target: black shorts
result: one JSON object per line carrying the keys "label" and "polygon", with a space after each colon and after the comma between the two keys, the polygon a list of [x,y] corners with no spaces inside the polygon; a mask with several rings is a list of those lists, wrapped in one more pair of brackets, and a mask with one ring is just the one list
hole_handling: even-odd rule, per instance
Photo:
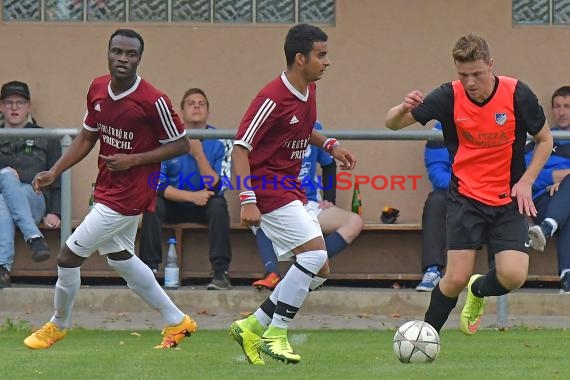
{"label": "black shorts", "polygon": [[528,253],[528,224],[524,215],[519,213],[518,206],[515,201],[503,206],[490,206],[459,194],[451,186],[447,196],[446,226],[447,230],[447,250],[476,250],[486,243],[489,254],[493,255],[504,250],[514,250]]}

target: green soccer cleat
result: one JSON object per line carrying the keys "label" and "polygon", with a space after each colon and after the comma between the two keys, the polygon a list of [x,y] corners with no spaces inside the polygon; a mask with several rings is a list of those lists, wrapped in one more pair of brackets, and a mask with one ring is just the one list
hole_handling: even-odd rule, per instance
{"label": "green soccer cleat", "polygon": [[257,365],[264,365],[265,363],[260,353],[260,337],[245,326],[246,319],[241,320],[235,321],[230,325],[229,332],[242,349],[247,360],[250,364]]}
{"label": "green soccer cleat", "polygon": [[291,363],[295,364],[299,363],[301,359],[300,355],[296,354],[289,343],[286,329],[281,329],[270,327],[261,339],[261,351],[273,358],[281,361],[287,364]]}
{"label": "green soccer cleat", "polygon": [[485,303],[486,302],[485,298],[476,297],[471,290],[472,283],[478,278],[483,276],[478,274],[472,276],[469,281],[467,287],[467,296],[460,318],[460,328],[463,333],[467,335],[472,335],[476,333],[479,327],[481,321],[481,317],[484,311]]}

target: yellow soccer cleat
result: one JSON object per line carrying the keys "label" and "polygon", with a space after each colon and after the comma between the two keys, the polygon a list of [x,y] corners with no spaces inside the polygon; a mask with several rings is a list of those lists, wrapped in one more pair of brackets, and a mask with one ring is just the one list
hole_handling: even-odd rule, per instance
{"label": "yellow soccer cleat", "polygon": [[189,336],[197,330],[197,325],[195,321],[187,315],[184,315],[184,319],[180,324],[173,326],[169,326],[165,327],[162,331],[163,339],[161,343],[153,348],[162,349],[173,348],[177,346],[185,337]]}
{"label": "yellow soccer cleat", "polygon": [[245,319],[235,321],[230,325],[229,332],[242,349],[247,360],[250,364],[257,365],[264,365],[265,363],[260,353],[260,337],[245,326]]}
{"label": "yellow soccer cleat", "polygon": [[261,351],[273,358],[281,361],[287,364],[291,363],[295,364],[299,363],[301,359],[300,355],[296,354],[289,343],[287,336],[287,330],[278,328],[270,327],[261,339],[261,345],[260,347]]}
{"label": "yellow soccer cleat", "polygon": [[50,347],[58,341],[65,337],[67,330],[65,329],[59,329],[53,322],[48,322],[38,330],[29,336],[24,340],[24,344],[28,347],[32,349],[46,349]]}
{"label": "yellow soccer cleat", "polygon": [[479,327],[481,321],[481,317],[484,311],[485,303],[486,302],[485,298],[476,297],[471,290],[472,283],[478,278],[483,276],[478,274],[472,276],[469,281],[467,287],[467,296],[460,318],[460,328],[463,333],[467,335],[472,335],[476,333]]}

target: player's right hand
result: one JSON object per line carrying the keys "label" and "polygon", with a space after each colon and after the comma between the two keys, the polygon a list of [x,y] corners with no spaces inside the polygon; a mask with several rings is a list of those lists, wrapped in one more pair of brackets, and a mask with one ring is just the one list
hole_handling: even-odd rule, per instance
{"label": "player's right hand", "polygon": [[415,90],[406,95],[402,104],[403,109],[407,112],[411,111],[417,107],[422,103],[423,103],[424,97],[422,93],[419,90]]}
{"label": "player's right hand", "polygon": [[246,227],[249,228],[253,226],[259,227],[261,219],[261,214],[258,208],[256,203],[249,203],[241,206],[240,215],[241,224]]}
{"label": "player's right hand", "polygon": [[32,182],[32,186],[35,192],[39,194],[40,193],[42,188],[47,186],[54,182],[54,181],[56,177],[54,172],[50,171],[43,171],[36,174]]}

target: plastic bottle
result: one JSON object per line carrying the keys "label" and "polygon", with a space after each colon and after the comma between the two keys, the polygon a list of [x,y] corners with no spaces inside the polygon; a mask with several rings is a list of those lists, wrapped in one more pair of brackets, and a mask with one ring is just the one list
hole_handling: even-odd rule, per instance
{"label": "plastic bottle", "polygon": [[93,208],[94,204],[94,197],[95,187],[95,183],[92,183],[91,186],[91,194],[89,199],[89,203],[88,203],[90,211]]}
{"label": "plastic bottle", "polygon": [[352,212],[353,212],[361,216],[362,216],[362,202],[358,183],[355,183],[352,200]]}
{"label": "plastic bottle", "polygon": [[176,244],[176,238],[168,238],[168,244],[169,246],[166,261],[164,280],[164,288],[175,289],[179,287],[179,269],[177,261]]}

